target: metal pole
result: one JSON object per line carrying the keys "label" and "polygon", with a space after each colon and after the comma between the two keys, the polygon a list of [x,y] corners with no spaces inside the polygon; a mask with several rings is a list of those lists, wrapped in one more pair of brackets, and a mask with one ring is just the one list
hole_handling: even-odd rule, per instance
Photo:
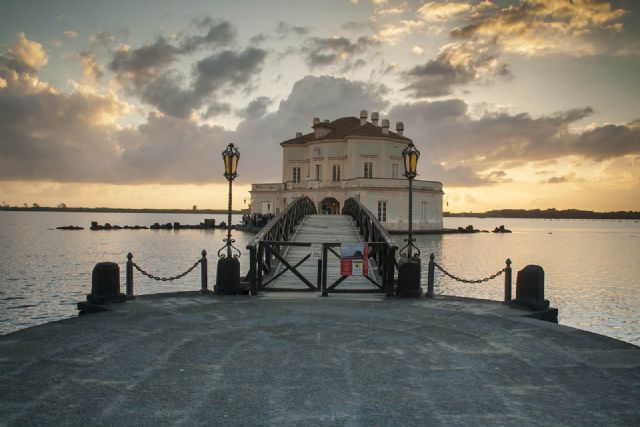
{"label": "metal pole", "polygon": [[412,239],[412,183],[413,179],[409,177],[409,205],[408,222],[409,220],[408,229],[408,258],[411,259],[412,257],[412,244],[413,246]]}
{"label": "metal pole", "polygon": [[207,264],[207,260],[206,256],[207,254],[206,250],[203,249],[201,255],[202,253],[201,266],[201,293],[204,294],[208,293],[208,283]]}
{"label": "metal pole", "polygon": [[254,296],[258,294],[258,287],[256,273],[257,275],[256,267],[257,263],[256,250],[255,245],[250,248],[250,267],[249,272],[251,287],[251,292]]}
{"label": "metal pole", "polygon": [[427,292],[426,297],[433,297],[434,293],[435,265],[434,259],[435,257],[433,253],[431,253],[430,256],[430,260],[428,266],[428,281]]}
{"label": "metal pole", "polygon": [[229,183],[228,198],[228,211],[227,234],[227,259],[231,259],[232,256],[231,251],[231,226],[232,216],[231,212],[232,208],[232,179],[228,179]]}
{"label": "metal pole", "polygon": [[328,253],[327,244],[323,242],[322,247],[323,247],[322,254],[322,294],[323,298],[328,296],[327,287],[327,275]]}
{"label": "metal pole", "polygon": [[505,276],[504,289],[504,302],[507,303],[511,301],[512,297],[512,272],[511,265],[512,261],[508,258],[506,260]]}
{"label": "metal pole", "polygon": [[126,294],[127,298],[131,299],[134,297],[133,278],[133,263],[132,259],[133,255],[130,251],[127,255],[126,270]]}

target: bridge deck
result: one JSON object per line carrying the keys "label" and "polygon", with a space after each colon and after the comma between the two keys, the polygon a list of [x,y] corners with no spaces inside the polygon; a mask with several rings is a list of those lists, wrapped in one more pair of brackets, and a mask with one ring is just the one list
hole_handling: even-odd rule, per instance
{"label": "bridge deck", "polygon": [[[310,243],[314,244],[315,248],[300,246],[291,246],[284,250],[285,259],[293,266],[311,252],[311,257],[296,269],[313,284],[317,285],[318,263],[321,243],[354,243],[363,241],[350,216],[344,215],[307,215],[298,226],[291,241]],[[286,289],[309,289],[306,285],[290,271],[286,271],[272,283],[268,287]],[[351,290],[374,290],[378,288],[364,277],[351,276],[340,284],[338,289]],[[330,252],[328,256],[327,281],[327,288],[340,277],[340,260]],[[369,277],[381,284],[370,262],[369,267]],[[284,266],[280,264],[273,274],[283,271]],[[333,249],[339,254],[339,247]]]}

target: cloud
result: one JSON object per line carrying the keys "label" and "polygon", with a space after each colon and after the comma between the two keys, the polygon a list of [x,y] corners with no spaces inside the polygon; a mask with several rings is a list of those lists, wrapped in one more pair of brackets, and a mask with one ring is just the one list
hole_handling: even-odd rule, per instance
{"label": "cloud", "polygon": [[480,10],[475,10],[466,17],[466,24],[453,30],[450,35],[457,38],[482,38],[489,39],[500,46],[503,51],[527,55],[537,55],[551,53],[563,53],[573,55],[590,55],[606,51],[606,47],[598,40],[600,31],[620,31],[619,19],[626,13],[621,8],[614,9],[611,3],[597,0],[568,1],[548,0],[525,0],[515,5],[510,4],[498,9],[491,7]]}
{"label": "cloud", "polygon": [[[433,164],[433,175],[440,177],[449,185],[462,182],[466,185],[470,185],[505,182],[508,178],[506,169],[517,168],[525,164],[547,164],[559,158],[570,156],[599,162],[620,157],[640,154],[640,122],[634,122],[624,125],[605,125],[580,133],[570,132],[570,126],[592,114],[592,108],[566,110],[551,115],[534,117],[528,114],[511,114],[506,112],[486,113],[476,118],[472,117],[465,102],[458,99],[431,102],[425,101],[394,106],[389,112],[389,117],[405,122],[405,135],[413,139],[427,161]],[[455,176],[447,176],[446,172],[463,166]]]}
{"label": "cloud", "polygon": [[349,38],[337,37],[324,38],[314,37],[308,38],[301,50],[306,56],[305,60],[311,69],[336,65],[340,65],[344,69],[348,69],[353,68],[357,61],[354,62],[354,57],[362,54],[379,45],[379,43],[375,38],[363,36],[352,42]]}
{"label": "cloud", "polygon": [[97,83],[103,75],[102,67],[98,62],[94,54],[90,52],[84,51],[77,54],[76,58],[81,64],[84,77],[89,81],[93,83]]}
{"label": "cloud", "polygon": [[455,2],[451,3],[428,2],[420,7],[416,12],[417,16],[422,20],[429,23],[440,23],[448,21],[472,9],[472,5],[468,3]]}
{"label": "cloud", "polygon": [[35,41],[29,40],[23,32],[17,33],[17,41],[8,48],[6,58],[0,58],[2,62],[1,65],[18,73],[24,73],[35,74],[42,66],[46,65],[48,61],[48,57],[42,45]]}
{"label": "cloud", "polygon": [[[267,51],[253,47],[240,51],[226,49],[221,51],[217,50],[235,39],[235,30],[227,21],[213,21],[209,17],[197,22],[198,28],[207,30],[204,35],[192,36],[181,35],[182,42],[175,44],[170,43],[163,37],[159,37],[153,42],[134,49],[124,45],[119,47],[113,54],[109,67],[114,73],[118,82],[124,87],[129,94],[137,96],[144,102],[157,108],[160,112],[177,117],[186,118],[208,103],[208,108],[202,117],[209,117],[220,112],[229,112],[230,108],[227,104],[215,99],[216,93],[224,89],[228,93],[242,89],[248,90],[253,77],[260,73]],[[193,65],[190,77],[170,67],[179,59],[192,54],[198,49],[206,46],[214,52],[196,61]]]}
{"label": "cloud", "polygon": [[207,30],[206,34],[200,35],[188,36],[180,45],[179,50],[183,53],[189,53],[202,47],[213,46],[224,46],[233,42],[236,37],[236,30],[230,22],[226,21],[214,21],[208,17],[198,22],[198,27],[203,28]]}
{"label": "cloud", "polygon": [[90,36],[89,41],[92,46],[97,46],[108,47],[112,45],[115,41],[115,36],[108,32],[104,31],[100,31]]}
{"label": "cloud", "polygon": [[271,98],[264,96],[260,96],[249,103],[246,108],[242,109],[239,113],[240,116],[245,118],[249,120],[254,119],[258,119],[264,116],[267,112],[268,107],[274,102]]}
{"label": "cloud", "polygon": [[282,39],[290,35],[299,36],[297,37],[304,36],[310,32],[310,28],[306,26],[296,26],[280,21],[276,29],[276,33],[278,34],[280,39]]}
{"label": "cloud", "polygon": [[79,34],[75,31],[71,30],[67,31],[64,31],[65,38],[66,37],[70,39],[73,40],[77,38]]}
{"label": "cloud", "polygon": [[437,97],[451,94],[456,87],[479,81],[484,78],[498,76],[504,78],[510,78],[511,74],[507,66],[499,61],[497,54],[489,45],[480,47],[474,42],[466,42],[464,43],[455,43],[444,46],[437,58],[429,61],[404,72],[404,80],[410,83],[402,89],[416,98]]}
{"label": "cloud", "polygon": [[565,175],[563,176],[556,176],[552,177],[547,180],[543,181],[542,183],[556,184],[561,183],[566,183],[570,181],[571,176]]}

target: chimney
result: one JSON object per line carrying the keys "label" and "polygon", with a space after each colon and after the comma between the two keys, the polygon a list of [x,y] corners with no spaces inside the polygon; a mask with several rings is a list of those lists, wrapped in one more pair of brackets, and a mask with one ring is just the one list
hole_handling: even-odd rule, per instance
{"label": "chimney", "polygon": [[403,136],[404,126],[403,122],[397,122],[396,125],[396,132],[399,136]]}
{"label": "chimney", "polygon": [[298,138],[302,136],[302,132],[296,132],[295,137]]}
{"label": "chimney", "polygon": [[388,119],[383,119],[381,123],[382,130],[383,134],[388,134],[389,132],[389,130],[390,124]]}
{"label": "chimney", "polygon": [[360,125],[363,126],[367,123],[367,117],[368,115],[367,110],[362,110],[360,113]]}
{"label": "chimney", "polygon": [[377,112],[373,112],[371,116],[371,120],[373,124],[373,125],[378,126],[379,117],[379,113]]}
{"label": "chimney", "polygon": [[315,125],[320,123],[320,119],[318,117],[314,117],[313,120],[313,126],[315,126]]}

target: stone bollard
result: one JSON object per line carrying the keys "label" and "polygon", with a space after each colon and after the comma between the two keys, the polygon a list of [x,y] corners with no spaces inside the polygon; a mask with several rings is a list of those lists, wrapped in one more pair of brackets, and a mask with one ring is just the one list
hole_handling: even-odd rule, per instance
{"label": "stone bollard", "polygon": [[216,282],[214,289],[214,293],[218,295],[232,295],[242,293],[242,290],[240,280],[240,266],[238,258],[220,258],[217,263]]}
{"label": "stone bollard", "polygon": [[420,259],[416,257],[411,258],[401,258],[398,267],[398,280],[396,292],[397,296],[406,297],[422,297],[422,290],[420,284],[420,278],[421,270]]}
{"label": "stone bollard", "polygon": [[544,299],[544,271],[542,267],[537,265],[528,265],[522,270],[518,271],[516,285],[516,298],[513,302],[527,307],[533,310],[546,310],[549,306],[549,301]]}
{"label": "stone bollard", "polygon": [[87,294],[87,301],[94,304],[99,304],[125,302],[126,298],[124,294],[120,292],[120,273],[118,264],[110,262],[97,263],[93,270],[92,277],[92,287],[91,294]]}

